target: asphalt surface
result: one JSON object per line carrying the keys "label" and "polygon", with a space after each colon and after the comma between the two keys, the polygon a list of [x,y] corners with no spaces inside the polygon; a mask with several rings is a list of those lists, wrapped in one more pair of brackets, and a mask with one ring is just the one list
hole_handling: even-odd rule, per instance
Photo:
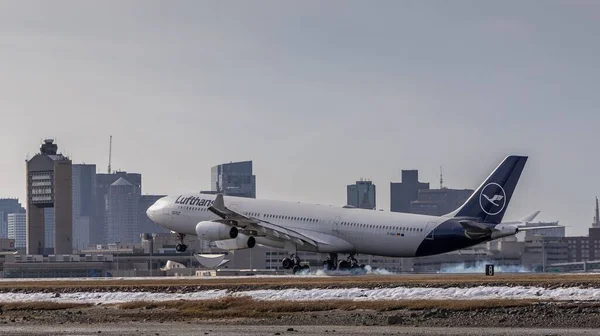
{"label": "asphalt surface", "polygon": [[336,335],[359,336],[394,335],[474,336],[487,335],[517,336],[583,335],[598,335],[598,329],[530,329],[458,328],[396,327],[367,326],[271,326],[201,325],[174,323],[165,324],[145,323],[131,323],[118,325],[104,324],[80,326],[67,325],[55,326],[34,325],[2,326],[0,330],[0,335],[112,335],[139,335],[170,336],[207,335],[211,336],[270,335]]}

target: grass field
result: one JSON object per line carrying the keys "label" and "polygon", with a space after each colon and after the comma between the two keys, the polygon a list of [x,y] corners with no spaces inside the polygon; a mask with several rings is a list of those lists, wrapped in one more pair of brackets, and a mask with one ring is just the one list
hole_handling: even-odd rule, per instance
{"label": "grass field", "polygon": [[142,309],[146,310],[161,309],[174,310],[188,317],[223,318],[256,317],[265,317],[285,313],[315,312],[332,311],[347,311],[366,310],[382,312],[406,309],[414,310],[433,309],[444,309],[456,311],[461,311],[477,309],[487,309],[521,307],[539,304],[538,300],[511,300],[505,299],[465,301],[439,300],[406,300],[359,302],[347,300],[312,301],[259,301],[244,297],[231,297],[215,300],[187,301],[144,302],[140,301],[120,304],[115,304],[118,309]]}
{"label": "grass field", "polygon": [[405,286],[410,287],[456,287],[487,286],[521,286],[560,287],[571,286],[600,287],[600,274],[544,274],[522,273],[520,274],[498,274],[494,276],[488,276],[476,274],[444,274],[422,275],[377,275],[355,276],[317,277],[300,276],[294,277],[249,277],[207,278],[185,277],[180,278],[124,279],[72,280],[67,278],[53,281],[19,280],[12,281],[6,279],[0,282],[0,291],[36,291],[61,290],[65,291],[114,290],[130,291],[139,289],[173,292],[181,290],[201,290],[218,289],[241,290],[268,289],[303,288],[348,288],[357,287],[364,288]]}

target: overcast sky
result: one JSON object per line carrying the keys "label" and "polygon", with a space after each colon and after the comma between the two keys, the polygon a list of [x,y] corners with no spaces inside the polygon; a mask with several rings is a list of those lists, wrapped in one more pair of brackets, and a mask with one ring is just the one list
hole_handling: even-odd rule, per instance
{"label": "overcast sky", "polygon": [[278,199],[344,205],[346,185],[362,177],[371,178],[377,186],[377,207],[389,210],[389,181],[400,181],[400,169],[420,169],[420,179],[438,187],[439,167],[443,166],[446,187],[475,188],[507,154],[522,154],[530,157],[505,219],[515,219],[541,209],[540,220],[561,220],[571,234],[585,234],[594,214],[594,197],[600,193],[600,155],[598,150],[600,119],[600,2],[596,1],[146,1],[4,1],[0,2],[0,140],[4,144],[1,158],[0,197],[25,197],[25,157],[37,153],[42,138],[55,137],[61,151],[78,163],[96,163],[100,172],[107,170],[109,135],[113,135],[113,168],[143,173],[143,193],[177,193],[210,188],[210,166],[225,162],[253,159],[259,198]]}

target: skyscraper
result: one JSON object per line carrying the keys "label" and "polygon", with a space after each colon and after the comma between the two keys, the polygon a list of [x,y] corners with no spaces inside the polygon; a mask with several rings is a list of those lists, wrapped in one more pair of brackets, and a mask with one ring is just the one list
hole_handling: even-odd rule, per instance
{"label": "skyscraper", "polygon": [[251,198],[256,198],[256,178],[252,171],[252,161],[245,161],[241,162],[234,162],[218,165],[211,168],[211,188],[213,192],[218,192],[228,196],[233,196]]}
{"label": "skyscraper", "polygon": [[130,173],[123,171],[119,171],[109,174],[103,174],[105,173],[96,174],[96,219],[90,229],[90,243],[94,244],[111,243],[115,242],[107,240],[108,218],[107,210],[109,201],[108,198],[108,192],[111,185],[119,179],[122,178],[131,184],[134,188],[137,194],[141,196],[142,186],[142,175],[138,173]]}
{"label": "skyscraper", "polygon": [[121,242],[122,243],[134,243],[140,241],[138,225],[138,218],[139,190],[137,187],[121,177],[110,186],[108,191],[107,198],[107,243]]}
{"label": "skyscraper", "polygon": [[27,182],[26,186],[27,196],[27,254],[44,254],[45,248],[44,208],[54,208],[54,254],[72,254],[72,164],[70,159],[57,152],[58,148],[53,139],[46,139],[40,148],[40,152],[26,162],[26,174]]}
{"label": "skyscraper", "polygon": [[73,248],[80,250],[87,247],[91,241],[91,229],[94,225],[96,218],[96,165],[92,164],[76,164],[72,166],[73,171],[72,176],[73,181],[72,196],[73,206],[72,204],[73,218]]}
{"label": "skyscraper", "polygon": [[422,189],[418,191],[417,200],[411,202],[410,207],[410,213],[437,216],[441,216],[449,213],[455,210],[467,201],[467,199],[473,194],[474,190],[470,189],[455,189],[444,188],[440,189]]}
{"label": "skyscraper", "polygon": [[418,182],[418,170],[402,170],[402,182],[398,183],[390,182],[390,210],[393,212],[400,212],[409,213],[411,210],[411,202],[418,200],[418,191],[424,189],[429,189],[429,183]]}
{"label": "skyscraper", "polygon": [[8,238],[8,214],[15,213],[25,213],[25,208],[23,208],[21,204],[17,198],[0,198],[0,238]]}
{"label": "skyscraper", "polygon": [[371,181],[359,180],[355,184],[347,186],[347,205],[349,205],[358,208],[368,209],[372,209],[376,208],[376,187]]}
{"label": "skyscraper", "polygon": [[600,228],[600,211],[598,197],[596,197],[596,203],[594,220],[592,224],[592,228]]}
{"label": "skyscraper", "polygon": [[8,239],[15,239],[15,248],[23,250],[26,248],[26,226],[27,222],[25,213],[12,213],[7,215],[8,221]]}

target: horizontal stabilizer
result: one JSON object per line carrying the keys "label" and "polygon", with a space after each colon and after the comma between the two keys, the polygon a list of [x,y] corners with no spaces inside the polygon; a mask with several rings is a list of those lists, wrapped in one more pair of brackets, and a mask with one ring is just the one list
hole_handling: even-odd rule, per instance
{"label": "horizontal stabilizer", "polygon": [[524,217],[525,218],[520,219],[519,221],[523,223],[529,223],[534,220],[534,218],[541,212],[538,210],[529,215]]}
{"label": "horizontal stabilizer", "polygon": [[520,231],[524,231],[542,229],[550,229],[555,228],[553,229],[564,227],[566,226],[559,226],[555,225],[553,226],[540,226],[534,227],[536,226],[526,227],[518,227],[519,232]]}

